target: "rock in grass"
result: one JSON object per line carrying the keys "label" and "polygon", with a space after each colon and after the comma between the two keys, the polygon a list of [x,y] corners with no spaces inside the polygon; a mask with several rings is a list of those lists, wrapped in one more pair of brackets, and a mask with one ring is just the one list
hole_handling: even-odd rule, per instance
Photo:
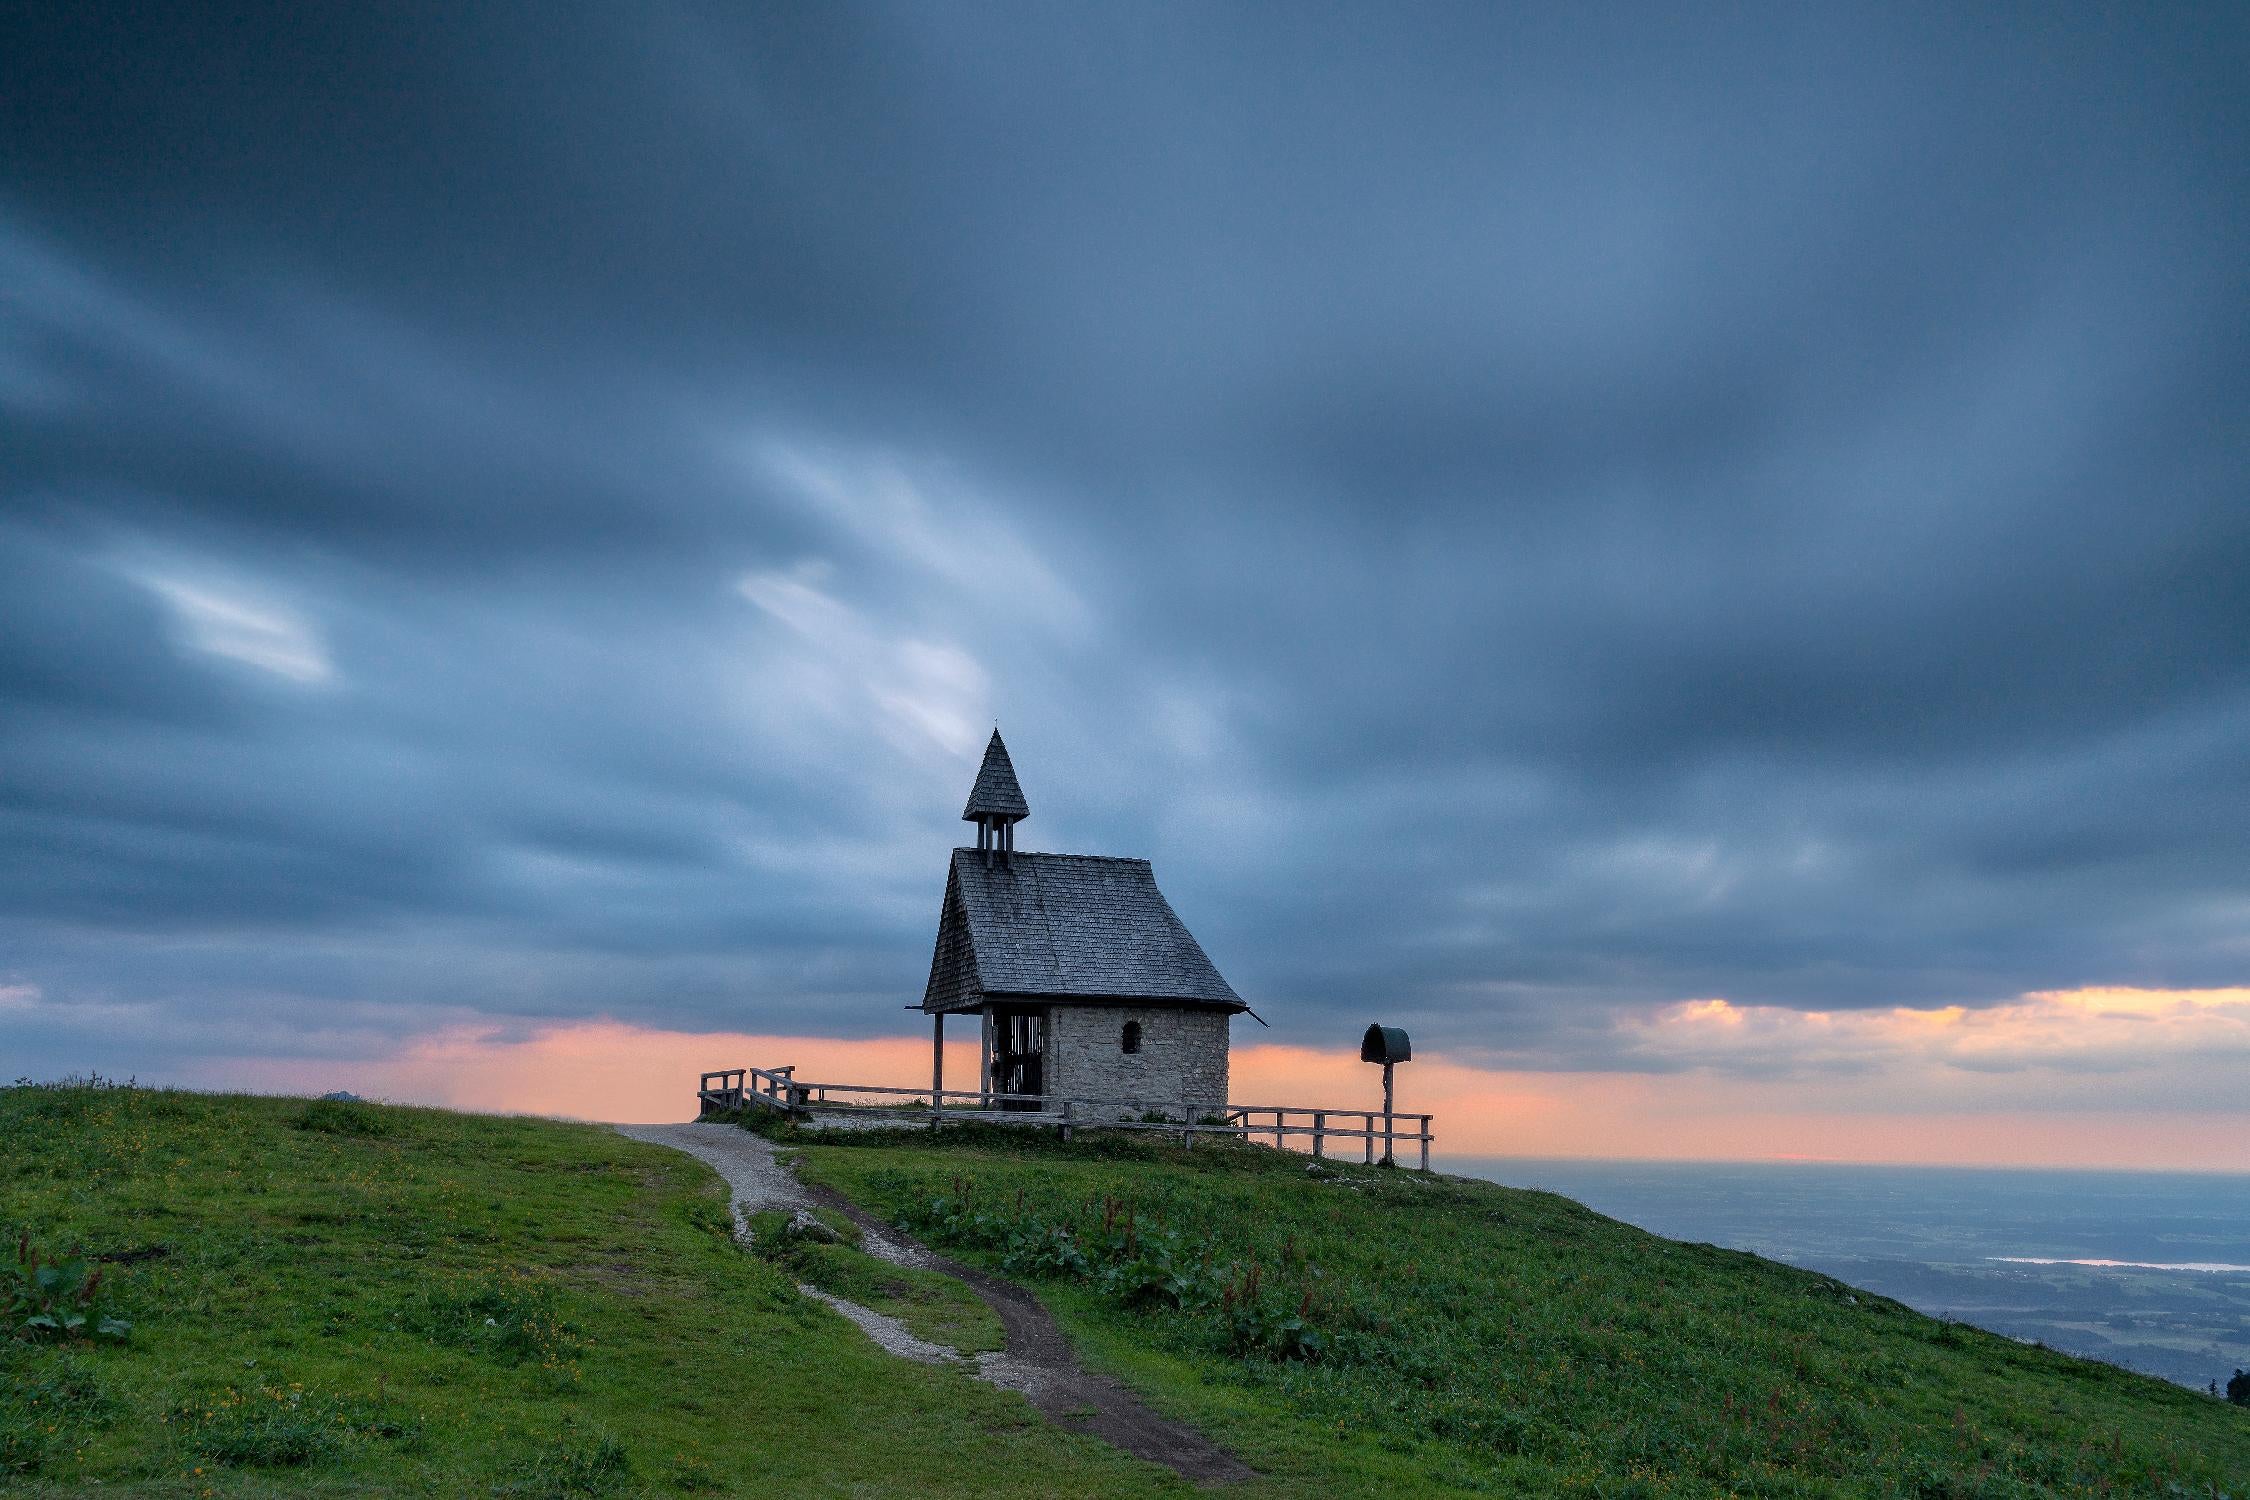
{"label": "rock in grass", "polygon": [[796,1241],[827,1244],[841,1243],[841,1237],[809,1209],[801,1207],[795,1210],[784,1232],[786,1238]]}

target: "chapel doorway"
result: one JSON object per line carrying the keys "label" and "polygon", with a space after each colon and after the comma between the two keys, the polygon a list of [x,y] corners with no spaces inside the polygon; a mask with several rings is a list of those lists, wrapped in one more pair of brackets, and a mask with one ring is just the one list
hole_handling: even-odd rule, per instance
{"label": "chapel doorway", "polygon": [[[1044,1015],[1038,1011],[1001,1012],[995,1016],[993,1075],[995,1093],[1037,1095],[1044,1093]],[[1034,1100],[1005,1100],[1002,1107],[1011,1110],[1035,1110],[1040,1106]]]}

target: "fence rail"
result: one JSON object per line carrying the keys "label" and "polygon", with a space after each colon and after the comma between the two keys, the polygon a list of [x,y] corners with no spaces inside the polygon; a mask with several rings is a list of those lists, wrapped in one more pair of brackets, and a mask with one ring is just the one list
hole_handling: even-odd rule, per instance
{"label": "fence rail", "polygon": [[1278,1149],[1306,1149],[1316,1159],[1349,1156],[1330,1151],[1331,1142],[1355,1143],[1363,1161],[1393,1160],[1400,1144],[1419,1148],[1420,1168],[1428,1171],[1434,1116],[1414,1113],[1245,1104],[1193,1100],[1077,1099],[986,1090],[923,1089],[797,1080],[792,1067],[719,1070],[701,1074],[697,1094],[704,1111],[732,1112],[754,1107],[802,1117],[817,1112],[855,1116],[871,1125],[887,1114],[919,1123],[974,1123],[1055,1128],[1067,1139],[1076,1128],[1157,1131],[1175,1134],[1190,1147],[1198,1136],[1266,1142]]}

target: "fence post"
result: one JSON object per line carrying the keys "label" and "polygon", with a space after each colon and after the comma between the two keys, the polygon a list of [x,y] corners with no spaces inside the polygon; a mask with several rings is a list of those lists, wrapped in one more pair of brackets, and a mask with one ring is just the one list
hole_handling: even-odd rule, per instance
{"label": "fence post", "polygon": [[1183,1123],[1182,1140],[1183,1148],[1192,1148],[1194,1115],[1192,1102],[1183,1099],[1181,1106],[1181,1114]]}
{"label": "fence post", "polygon": [[1312,1154],[1317,1159],[1324,1157],[1327,1115],[1326,1111],[1314,1111],[1313,1147]]}
{"label": "fence post", "polygon": [[1060,1132],[1062,1141],[1069,1142],[1073,1137],[1073,1125],[1076,1109],[1076,1101],[1066,1099],[1063,1103],[1063,1121]]}
{"label": "fence post", "polygon": [[1426,1173],[1430,1170],[1430,1117],[1423,1115],[1421,1123],[1420,1158],[1420,1169]]}
{"label": "fence post", "polygon": [[1370,1113],[1362,1113],[1365,1131],[1364,1141],[1365,1153],[1365,1163],[1371,1165],[1374,1161],[1374,1116]]}

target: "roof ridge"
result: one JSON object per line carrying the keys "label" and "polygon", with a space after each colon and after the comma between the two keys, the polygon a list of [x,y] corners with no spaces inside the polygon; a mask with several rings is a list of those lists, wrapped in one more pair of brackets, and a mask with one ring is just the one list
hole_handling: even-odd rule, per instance
{"label": "roof ridge", "polygon": [[[1001,860],[1031,858],[1148,865],[1153,862],[1147,857],[1030,850],[1009,850],[998,856]],[[980,854],[985,852],[974,846],[956,846],[953,853]]]}

